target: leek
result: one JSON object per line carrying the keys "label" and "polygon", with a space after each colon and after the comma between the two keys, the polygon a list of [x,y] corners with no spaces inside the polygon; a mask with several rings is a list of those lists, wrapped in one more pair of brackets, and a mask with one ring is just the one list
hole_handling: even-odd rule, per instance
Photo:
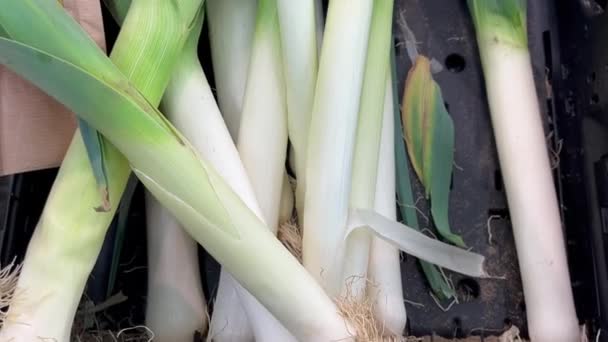
{"label": "leek", "polygon": [[522,278],[530,338],[534,341],[575,341],[580,338],[570,281],[564,240],[557,200],[540,113],[528,47],[526,21],[526,0],[469,0],[468,4],[476,29],[495,138],[504,181]]}
{"label": "leek", "polygon": [[[287,143],[287,118],[279,32],[276,0],[259,0],[252,48],[237,145],[239,154],[250,181],[261,211],[258,215],[275,236],[278,229],[282,190],[290,184],[286,183],[285,166]],[[271,315],[264,310],[252,310],[259,305],[255,299],[249,295],[241,295],[256,341],[295,341],[294,337]]]}
{"label": "leek", "polygon": [[[247,175],[218,108],[202,68],[197,57],[196,40],[184,50],[181,60],[168,87],[163,101],[163,105],[168,117],[176,126],[193,144],[202,157],[206,159],[214,167],[227,183],[256,214],[260,217],[260,211]],[[235,283],[236,289],[233,296],[244,298],[244,308],[256,332],[263,330],[255,335],[257,339],[264,340],[263,334],[273,332],[266,322],[274,320],[270,314],[242,288]],[[213,315],[210,333],[214,340],[227,340],[241,338],[240,331],[232,328],[241,328],[240,324],[234,324],[234,317],[221,315],[218,316],[228,321],[221,321]],[[279,334],[278,338],[285,340]],[[240,320],[240,315],[235,318]]]}
{"label": "leek", "polygon": [[[197,243],[186,233],[178,222],[150,193],[146,191],[146,206],[148,258],[148,287],[146,311],[146,326],[154,332],[156,342],[191,342],[195,331],[205,332],[207,326],[207,310],[200,275]],[[180,112],[170,110],[177,93],[176,88],[180,89],[180,81],[186,70],[192,70],[199,60],[195,58],[203,19],[202,10],[177,61],[177,63],[163,98],[162,107],[167,109],[168,119],[173,121]],[[193,119],[186,124],[196,128],[204,126]],[[197,100],[200,96],[190,96]]]}
{"label": "leek", "polygon": [[278,227],[280,202],[284,179],[285,165],[287,146],[287,118],[285,96],[285,83],[283,78],[281,49],[277,13],[277,0],[259,0],[254,39],[248,76],[237,146],[242,160],[252,184],[257,199],[268,227],[276,234]]}
{"label": "leek", "polygon": [[[253,40],[257,5],[257,0],[209,0],[206,4],[209,27],[209,34],[217,97],[220,109],[233,140],[236,142],[238,137],[244,96]],[[214,310],[211,322],[211,331],[217,341],[248,341],[253,340],[253,333],[239,299],[236,289],[237,285],[233,278],[222,268],[216,296]]]}
{"label": "leek", "polygon": [[[199,273],[199,266],[196,242],[185,232],[171,214],[165,209],[146,191],[147,242],[148,246],[148,289],[146,311],[146,324],[154,333],[156,341],[190,341],[195,331],[205,331],[207,323],[206,305]],[[178,59],[175,74],[185,67],[193,63],[184,57],[196,50],[202,24],[203,17],[201,12],[184,47],[181,55]],[[116,21],[121,24],[126,16],[131,0],[106,0],[106,4],[110,9]],[[170,82],[167,88],[171,89],[175,82]]]}
{"label": "leek", "polygon": [[[381,137],[387,76],[389,72],[393,4],[393,0],[375,0],[373,11],[364,81],[358,119],[352,178],[352,186],[350,204],[351,208],[363,208],[370,209],[374,208],[379,154]],[[369,263],[369,253],[372,235],[367,231],[358,231],[349,236],[347,243],[343,275],[343,286],[348,283],[350,287],[350,292],[353,296],[361,298],[365,295],[367,282],[367,271]]]}
{"label": "leek", "polygon": [[257,4],[257,0],[208,0],[207,7],[211,50],[214,74],[216,80],[217,96],[220,108],[232,137],[236,141],[238,137],[241,118],[242,108],[254,34]]}
{"label": "leek", "polygon": [[[89,58],[59,57],[52,53],[52,46],[32,47],[19,42],[0,38],[0,62],[32,82],[66,105],[101,133],[127,157],[134,172],[157,199],[175,215],[187,231],[223,265],[301,341],[318,341],[352,339],[352,330],[338,314],[335,306],[322,289],[247,206],[209,163],[206,158],[201,159],[188,140],[167,121],[128,81],[97,47],[84,44],[90,40],[67,15],[42,1],[24,3],[11,3],[11,16],[0,16],[2,26],[13,18],[32,18],[36,13],[45,12],[57,17],[53,22],[36,22],[27,28],[29,32],[41,41],[50,33],[66,38],[63,47],[73,47],[79,54],[86,53]],[[353,232],[373,226],[377,235],[393,242],[412,254],[471,275],[483,275],[483,257],[441,243],[405,227],[370,210],[346,208],[348,219],[342,238],[346,238]],[[347,2],[332,2],[344,10],[352,8]],[[173,9],[182,10],[196,10],[178,5]],[[354,112],[355,118],[358,105],[350,105]],[[358,9],[372,9],[371,3]],[[327,29],[332,27],[331,14]],[[264,277],[259,276],[260,269],[264,271]],[[347,23],[352,19],[348,16],[344,16]]]}
{"label": "leek", "polygon": [[[403,297],[400,262],[400,253],[398,249],[378,237],[373,237],[371,245],[369,267],[369,277],[372,284],[368,290],[369,295],[374,301],[374,314],[377,320],[385,330],[395,335],[402,335],[405,328],[407,317]],[[393,86],[392,76],[387,77],[382,125],[381,140],[377,170],[376,190],[374,204],[376,212],[396,221],[395,186],[394,123]]]}
{"label": "leek", "polygon": [[303,264],[331,296],[338,296],[342,286],[342,263],[344,259],[343,250],[335,247],[343,240],[348,216],[352,166],[358,113],[373,4],[373,0],[332,0],[329,4],[323,46],[319,63],[319,68],[309,134],[306,163],[306,179],[303,238]]}
{"label": "leek", "polygon": [[[309,341],[348,339],[352,337],[349,326],[337,313],[336,308],[320,287],[255,215],[245,205],[210,165],[195,152],[188,141],[125,80],[120,72],[110,63],[101,64],[95,75],[63,59],[15,41],[0,38],[0,62],[32,82],[67,105],[107,138],[128,157],[135,174],[163,205],[171,210],[192,236],[229,270],[300,340]],[[354,209],[349,212],[349,222],[345,237],[354,231],[371,227],[377,236],[392,242],[408,253],[471,276],[484,276],[483,257],[439,242],[369,210]],[[266,277],[258,277],[258,270],[265,270]],[[22,15],[32,15],[27,10]],[[174,174],[177,166],[179,177]]]}
{"label": "leek", "polygon": [[[8,312],[5,323],[0,333],[0,340],[31,341],[40,337],[68,342],[73,319],[88,276],[95,262],[129,175],[128,163],[111,144],[105,144],[104,157],[108,180],[110,211],[98,212],[92,209],[99,205],[99,193],[81,136],[76,132],[48,199],[44,210],[29,245],[17,286],[15,299]],[[150,103],[158,103],[169,77],[174,60],[183,43],[183,39],[188,33],[188,27],[182,23],[191,21],[201,1],[187,1],[177,10],[162,1],[140,1],[136,1],[112,53],[112,60],[120,66],[131,82],[147,95]],[[49,51],[88,70],[96,70],[108,64],[107,59],[95,44],[55,1],[1,1],[0,23],[11,38]],[[25,12],[31,20],[23,26],[23,17],[17,14]],[[142,24],[150,20],[162,22],[162,26]],[[137,58],[142,54],[148,55],[150,59]],[[41,21],[40,14],[50,19]]]}
{"label": "leek", "polygon": [[[158,267],[159,262],[150,257],[148,308],[146,317],[147,324],[154,332],[158,340],[182,341],[190,340],[195,329],[201,330],[200,323],[204,313],[194,311],[202,305],[193,305],[201,302],[200,280],[192,278],[199,273],[195,245],[189,236],[185,235],[169,213],[162,209],[154,199],[150,198],[149,203],[154,209],[148,209],[149,216],[165,225],[155,224],[156,229],[151,230],[152,238],[148,245],[155,248],[164,244],[164,248],[156,258],[161,259],[163,268]],[[243,167],[216,104],[197,56],[197,46],[201,25],[196,25],[184,49],[163,100],[163,105],[168,117],[193,143],[197,149],[218,171],[235,191],[244,193],[244,200],[250,203],[253,210],[260,213]],[[253,323],[256,338],[260,340],[278,339],[285,341],[292,338],[256,300],[242,288],[238,287],[235,293],[239,292],[245,299],[245,310]],[[233,317],[227,317],[230,321],[222,322],[217,319],[212,321],[212,333],[214,340],[241,338],[232,328]],[[272,14],[272,8],[264,10]],[[283,169],[281,161],[278,173]],[[151,219],[149,226],[155,222]],[[185,267],[174,267],[179,264]],[[217,315],[223,319],[225,315]]]}
{"label": "leek", "polygon": [[[299,340],[308,341],[347,339],[350,335],[344,321],[338,314],[335,306],[297,261],[241,201],[214,170],[192,150],[189,143],[134,89],[111,63],[99,59],[104,55],[99,49],[88,49],[100,62],[93,74],[63,59],[20,43],[0,38],[0,62],[41,87],[71,108],[127,155],[134,171],[147,188],[176,216],[192,236],[223,264],[279,318]],[[12,5],[11,15],[32,16],[34,9],[40,9],[40,2],[21,7]],[[45,37],[49,30],[32,30],[39,37]],[[77,43],[83,31],[71,29],[78,35],[71,41]],[[256,270],[265,270],[266,277],[260,278]],[[79,51],[84,47],[67,43],[67,46],[78,46]],[[70,22],[65,16],[59,22]],[[51,31],[62,32],[61,27]],[[179,169],[179,178],[174,174]],[[45,7],[46,12],[54,9]]]}
{"label": "leek", "polygon": [[278,0],[277,4],[280,24],[281,42],[283,57],[283,64],[285,72],[289,136],[291,144],[290,161],[295,173],[297,181],[296,190],[296,205],[299,213],[304,213],[305,165],[308,135],[317,75],[318,62],[317,29],[320,25],[315,24],[322,18],[316,17],[319,5],[316,0],[293,1],[289,0]]}

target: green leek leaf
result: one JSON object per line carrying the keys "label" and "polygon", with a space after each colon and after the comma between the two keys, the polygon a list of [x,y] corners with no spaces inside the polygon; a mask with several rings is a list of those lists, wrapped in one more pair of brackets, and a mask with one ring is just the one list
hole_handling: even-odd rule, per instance
{"label": "green leek leaf", "polygon": [[[409,163],[407,158],[406,149],[402,134],[403,131],[399,107],[398,98],[393,96],[394,106],[394,117],[395,123],[394,127],[395,145],[395,157],[397,181],[397,195],[399,200],[398,207],[405,224],[414,229],[419,230],[419,225],[411,183],[409,167]],[[424,260],[420,260],[421,267],[433,292],[441,300],[452,298],[455,294],[454,289],[449,285],[436,266]],[[391,55],[391,59],[393,78],[393,91],[397,94],[396,69],[394,50]]]}
{"label": "green leek leaf", "polygon": [[468,0],[468,6],[475,24],[478,37],[482,40],[486,40],[509,44],[515,47],[527,48],[526,0]]}
{"label": "green leek leaf", "polygon": [[[180,155],[188,154],[188,160],[198,160],[196,152],[165,118],[162,114],[146,101],[144,97],[115,69],[118,74],[113,76],[112,69],[102,71],[100,76],[94,75],[62,59],[27,45],[0,37],[0,62],[51,95],[77,113],[94,127],[103,127],[102,134],[110,133],[120,144],[115,147],[125,150],[137,150],[142,151],[129,160],[141,164],[148,164],[149,157],[156,156],[156,151],[161,151],[174,146],[177,142],[181,148]],[[204,202],[216,210],[206,209],[219,214],[213,215],[214,222],[210,222],[210,226],[221,231],[225,238],[232,240],[241,238],[238,229],[229,221],[231,216],[222,203],[211,200],[212,194],[207,194]],[[118,83],[106,82],[114,77],[118,78]],[[184,207],[183,200],[174,199]],[[192,212],[193,208],[188,207],[188,212]],[[139,171],[138,176],[144,175]],[[176,152],[174,147],[172,154]]]}
{"label": "green leek leaf", "polygon": [[460,236],[451,232],[448,215],[449,194],[453,164],[454,146],[454,129],[452,120],[445,107],[439,86],[433,79],[430,69],[430,60],[420,55],[416,60],[408,75],[403,100],[402,114],[404,134],[411,162],[414,169],[425,188],[427,198],[431,198],[431,212],[436,228],[443,238],[460,247],[467,247]]}
{"label": "green leek leaf", "polygon": [[107,174],[105,165],[104,150],[104,142],[103,138],[96,130],[89,126],[87,122],[81,119],[78,119],[78,123],[83,140],[92,169],[101,197],[101,204],[95,208],[96,211],[107,212],[111,209]]}
{"label": "green leek leaf", "polygon": [[118,24],[122,24],[127,14],[129,8],[131,4],[131,0],[103,0],[103,2],[111,14],[114,19]]}

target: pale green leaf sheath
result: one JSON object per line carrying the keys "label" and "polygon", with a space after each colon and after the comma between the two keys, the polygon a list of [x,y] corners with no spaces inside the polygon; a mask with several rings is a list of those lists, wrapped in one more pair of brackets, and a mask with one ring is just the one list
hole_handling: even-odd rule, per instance
{"label": "pale green leaf sheath", "polygon": [[[197,39],[191,39],[184,50],[164,97],[162,107],[170,121],[190,140],[202,158],[209,162],[247,206],[261,219],[262,214],[240,157],[222,117],[197,56]],[[218,297],[226,283],[227,278],[234,282],[233,288],[224,289],[232,292],[234,298],[244,297],[243,306],[238,302],[236,309],[248,314],[255,329],[257,340],[275,340],[288,341],[285,335],[278,335],[275,329],[278,323],[266,309],[235,281],[229,273],[222,272],[224,282],[219,284]],[[246,341],[250,339],[243,334],[242,325],[237,320],[242,317],[222,314],[226,308],[217,306],[226,303],[216,300],[209,333],[214,341]],[[163,314],[160,299],[157,305],[159,320]]]}
{"label": "pale green leaf sheath", "polygon": [[448,215],[449,194],[454,154],[454,129],[451,117],[447,112],[439,87],[432,77],[430,69],[430,62],[425,56],[419,56],[416,60],[408,75],[404,92],[402,113],[404,134],[410,159],[414,169],[425,188],[426,194],[431,200],[431,212],[437,230],[443,238],[460,247],[465,247],[465,243],[460,236],[451,232]]}
{"label": "pale green leaf sheath", "polygon": [[[257,0],[207,0],[206,4],[212,60],[215,82],[216,93],[220,110],[226,125],[235,144],[238,138],[243,102],[254,34],[257,8]],[[218,342],[229,341],[253,341],[253,332],[241,304],[236,290],[237,284],[233,277],[222,268],[216,296],[213,315],[211,319],[211,333]],[[250,184],[246,187],[233,187],[243,199],[243,193],[248,189],[252,191]],[[244,199],[251,209],[250,202]]]}
{"label": "pale green leaf sheath", "polygon": [[[146,207],[148,258],[148,288],[146,310],[146,326],[154,331],[156,342],[190,342],[195,331],[204,332],[207,327],[207,309],[201,282],[198,254],[198,245],[181,226],[174,216],[155,199],[150,192],[146,191]],[[192,28],[187,41],[178,59],[166,92],[170,96],[176,94],[175,88],[180,86],[179,77],[183,75],[184,69],[192,70],[194,62],[198,62],[196,55],[199,38],[204,16],[202,10]],[[201,123],[190,122],[190,127],[202,127]],[[191,98],[198,99],[201,95],[190,93]],[[163,96],[164,104],[168,101],[167,96]]]}
{"label": "pale green leaf sheath", "polygon": [[[38,50],[0,38],[0,62],[52,94],[88,121],[128,157],[132,168],[138,177],[157,199],[177,217],[191,235],[200,243],[222,264],[300,340],[309,341],[348,339],[350,335],[343,319],[338,315],[336,307],[298,262],[282,245],[262,222],[249,210],[212,167],[198,157],[188,142],[155,109],[142,99],[128,83],[120,82],[125,87],[115,87],[72,65]],[[89,92],[96,93],[96,97],[82,97]],[[259,277],[258,270],[264,270],[266,277]],[[176,165],[180,168],[179,177],[175,176]],[[96,110],[84,111],[88,107]]]}
{"label": "pale green leaf sheath", "polygon": [[[146,208],[148,259],[148,274],[146,316],[146,326],[154,332],[155,340],[161,342],[190,342],[195,331],[205,331],[207,327],[206,302],[203,293],[199,270],[197,244],[183,229],[171,213],[164,208],[150,193],[146,191]],[[166,92],[170,95],[176,93],[174,88],[182,86],[181,77],[185,69],[192,70],[196,57],[197,47],[204,16],[204,11],[200,11],[177,61],[173,75]],[[117,23],[122,24],[127,14],[130,1],[120,0],[105,0]],[[191,125],[197,126],[192,121]]]}
{"label": "pale green leaf sheath", "polygon": [[[284,0],[277,0],[279,16],[283,62],[285,73],[288,119],[289,138],[291,143],[290,158],[290,163],[297,179],[296,194],[296,204],[298,213],[304,213],[305,165],[309,128],[314,96],[318,65],[317,27],[321,26],[316,23],[322,18],[316,17],[319,5],[316,0],[304,0],[300,1]],[[300,224],[302,224],[303,215],[299,215]]]}
{"label": "pale green leaf sheath", "polygon": [[[381,136],[383,121],[386,80],[390,70],[390,52],[393,6],[393,0],[375,0],[374,5],[368,47],[368,51],[358,118],[353,166],[350,207],[361,209],[373,209],[375,202],[377,175]],[[346,253],[344,261],[343,280],[342,286],[348,286],[349,289],[343,288],[343,294],[347,290],[355,297],[362,299],[366,293],[367,273],[372,236],[368,231],[362,230],[353,233],[347,240]]]}
{"label": "pale green leaf sheath", "polygon": [[[280,205],[284,179],[287,144],[287,112],[277,9],[277,0],[259,0],[258,5],[255,30],[245,94],[237,144],[238,151],[261,211],[258,216],[276,236],[278,230]],[[238,293],[242,300],[256,341],[292,341],[296,340],[278,321],[257,304],[257,300],[244,290],[238,288]]]}
{"label": "pale green leaf sheath", "polygon": [[[374,300],[374,316],[382,325],[383,329],[391,334],[399,336],[403,334],[407,320],[405,304],[403,297],[400,255],[399,249],[378,237],[373,237],[370,252],[368,276],[371,282],[366,293]],[[396,188],[394,134],[394,115],[395,109],[394,104],[392,72],[386,80],[386,88],[383,109],[381,140],[377,169],[376,190],[374,204],[374,210],[392,220],[397,220],[397,215],[395,202]]]}
{"label": "pale green leaf sheath", "polygon": [[527,39],[526,0],[469,0],[468,4],[476,29],[495,139],[508,202],[526,303],[527,322],[532,341],[550,341],[563,342],[580,340],[578,324],[570,281],[566,252],[559,209],[533,75]]}
{"label": "pale green leaf sheath", "polygon": [[348,215],[352,168],[360,97],[362,88],[373,4],[372,0],[332,0],[329,5],[323,45],[319,62],[319,69],[309,133],[306,163],[306,184],[304,214],[303,255],[304,265],[331,296],[338,296],[342,288],[343,272],[344,248],[336,248],[343,243]]}
{"label": "pale green leaf sheath", "polygon": [[[38,50],[4,39],[0,39],[0,62],[30,80],[65,104],[87,121],[125,154],[139,178],[161,203],[175,215],[193,237],[200,243],[222,264],[301,341],[349,340],[351,331],[339,315],[335,306],[321,288],[255,215],[250,211],[213,168],[199,158],[187,141],[147,102],[137,92],[110,63],[95,71],[100,76],[95,76],[70,63]],[[48,31],[35,31],[41,38]],[[259,270],[264,270],[265,277],[259,277]]]}
{"label": "pale green leaf sheath", "polygon": [[235,143],[238,138],[244,96],[254,34],[258,0],[208,0],[206,4],[208,16],[210,42],[214,75],[216,82],[216,89],[219,106],[227,126]]}
{"label": "pale green leaf sheath", "polygon": [[[71,324],[88,276],[95,262],[105,235],[123,191],[130,171],[125,159],[110,143],[105,144],[104,162],[107,169],[110,210],[102,213],[94,209],[100,205],[100,196],[81,136],[77,131],[67,153],[28,249],[17,288],[17,295],[8,313],[6,322],[0,333],[0,340],[33,341],[43,337],[61,342],[69,340]],[[91,72],[98,70],[116,70],[95,44],[56,2],[27,0],[23,1],[1,1],[0,23],[11,38],[51,52]],[[117,62],[140,49],[156,48],[157,53],[155,59],[145,65],[132,64],[123,70],[148,98],[151,103],[158,103],[171,71],[170,66],[175,55],[171,50],[179,51],[182,41],[175,39],[176,29],[183,31],[186,27],[168,24],[173,20],[177,23],[191,21],[180,16],[184,13],[196,14],[199,4],[185,4],[178,12],[159,1],[136,1],[138,8],[127,20],[127,27],[118,38],[112,58]],[[139,23],[145,19],[155,18],[164,25],[163,31]],[[106,81],[118,84],[126,79],[120,74],[105,73]],[[153,10],[160,5],[161,11]]]}

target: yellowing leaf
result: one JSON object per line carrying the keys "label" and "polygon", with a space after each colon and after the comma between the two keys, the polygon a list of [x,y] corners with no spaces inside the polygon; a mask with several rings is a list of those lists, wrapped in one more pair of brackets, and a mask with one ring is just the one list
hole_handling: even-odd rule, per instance
{"label": "yellowing leaf", "polygon": [[442,237],[458,246],[465,247],[464,242],[460,236],[451,232],[448,216],[448,209],[454,149],[454,129],[452,120],[445,107],[439,86],[433,79],[430,69],[430,62],[425,56],[419,56],[408,74],[403,99],[402,115],[404,135],[410,160],[415,171],[425,188],[426,196],[431,198],[431,211],[436,228]]}

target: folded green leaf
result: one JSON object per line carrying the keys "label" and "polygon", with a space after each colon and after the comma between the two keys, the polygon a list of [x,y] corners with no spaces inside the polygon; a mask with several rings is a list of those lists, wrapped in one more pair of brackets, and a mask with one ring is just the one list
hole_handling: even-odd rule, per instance
{"label": "folded green leaf", "polygon": [[[395,132],[395,159],[397,190],[397,195],[399,200],[398,207],[400,211],[402,219],[406,225],[414,229],[419,230],[419,225],[411,183],[409,165],[404,141],[402,135],[403,128],[402,126],[398,99],[395,95],[393,99],[394,116],[395,122],[394,128]],[[456,292],[447,282],[440,272],[438,267],[424,260],[420,260],[420,264],[432,290],[438,298],[442,300],[452,298]],[[391,55],[393,92],[397,94],[396,69],[394,51]]]}
{"label": "folded green leaf", "polygon": [[95,179],[99,189],[101,204],[94,210],[106,212],[111,209],[108,183],[108,179],[105,165],[104,148],[103,146],[104,142],[103,138],[96,130],[89,126],[87,122],[81,119],[78,119],[79,128],[84,142]]}
{"label": "folded green leaf", "polygon": [[461,237],[451,232],[448,216],[449,195],[454,155],[454,129],[452,120],[447,111],[439,87],[432,77],[429,59],[419,55],[408,75],[403,100],[402,114],[404,134],[412,166],[425,187],[426,194],[431,200],[431,212],[438,231],[443,238],[460,247],[466,246]]}
{"label": "folded green leaf", "polygon": [[[82,117],[94,127],[103,127],[102,134],[116,138],[116,146],[121,150],[140,150],[139,155],[135,155],[128,160],[149,165],[148,159],[153,155],[155,160],[160,158],[156,152],[174,148],[183,157],[189,159],[200,169],[197,154],[192,148],[164,117],[164,116],[145,100],[137,90],[128,83],[113,84],[105,82],[104,75],[98,77],[62,59],[26,45],[0,37],[0,63],[11,69],[38,86],[61,102],[67,105],[76,113],[83,113]],[[234,238],[238,238],[239,234],[233,224],[212,224],[213,227],[223,227],[222,231]],[[228,210],[219,203],[211,201],[207,203],[221,212]],[[218,215],[217,219],[222,220],[230,215]],[[73,91],[76,87],[80,88],[78,92]],[[88,96],[80,96],[84,94],[91,94]],[[164,162],[159,159],[159,165]]]}

